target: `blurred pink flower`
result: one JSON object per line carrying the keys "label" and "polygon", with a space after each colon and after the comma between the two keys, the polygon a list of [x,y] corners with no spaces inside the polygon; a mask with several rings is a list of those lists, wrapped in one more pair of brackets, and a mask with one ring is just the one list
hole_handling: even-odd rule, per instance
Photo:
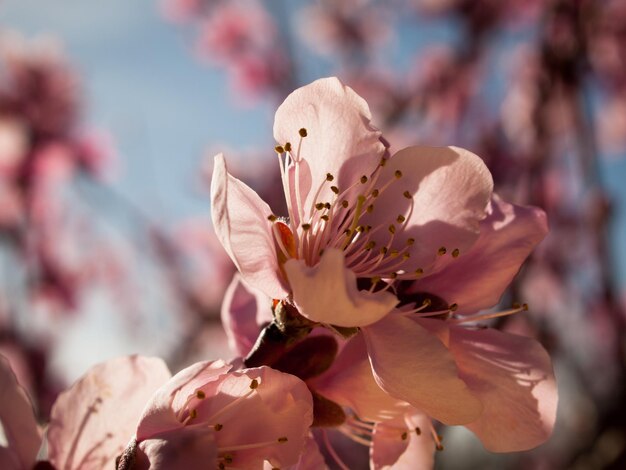
{"label": "blurred pink flower", "polygon": [[362,51],[366,53],[373,52],[376,48],[383,47],[389,40],[392,34],[390,12],[383,6],[367,0],[328,2],[314,3],[303,8],[299,15],[298,32],[307,43],[317,52],[324,55],[333,56],[343,53],[348,56]]}
{"label": "blurred pink flower", "polygon": [[0,446],[0,468],[7,470],[24,470],[31,469],[36,459],[42,441],[41,433],[34,416],[32,405],[28,396],[17,380],[8,362],[4,357],[0,355],[0,427],[3,432],[4,441]]}
{"label": "blurred pink flower", "polygon": [[95,366],[73,385],[59,396],[52,409],[50,422],[47,433],[49,460],[55,467],[69,470],[83,468],[114,468],[117,456],[122,452],[133,436],[144,406],[155,391],[170,378],[170,373],[161,359],[135,356],[114,359]]}

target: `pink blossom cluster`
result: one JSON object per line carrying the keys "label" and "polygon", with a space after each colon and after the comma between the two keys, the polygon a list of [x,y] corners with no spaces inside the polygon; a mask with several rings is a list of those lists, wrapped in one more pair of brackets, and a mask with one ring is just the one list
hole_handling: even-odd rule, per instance
{"label": "pink blossom cluster", "polygon": [[261,0],[223,0],[211,1],[167,0],[163,5],[165,16],[173,21],[193,24],[197,30],[194,49],[198,57],[226,70],[236,91],[244,93],[247,97],[255,97],[269,91],[284,90],[291,84],[291,65],[274,19],[267,11]]}
{"label": "pink blossom cluster", "polygon": [[525,304],[501,311],[491,311],[525,259],[547,233],[545,214],[537,208],[506,203],[493,193],[492,177],[479,156],[458,147],[410,147],[394,152],[372,122],[367,102],[336,78],[321,79],[291,93],[276,113],[274,136],[288,214],[279,216],[250,188],[227,172],[224,156],[216,156],[212,182],[212,216],[218,238],[239,271],[228,288],[222,310],[223,323],[236,359],[197,362],[172,376],[162,360],[137,356],[115,359],[96,366],[56,399],[45,435],[46,458],[36,462],[43,439],[27,395],[3,359],[0,416],[7,443],[0,448],[0,464],[8,469],[53,468],[183,469],[206,468],[285,469],[352,468],[340,455],[337,436],[342,435],[366,449],[371,469],[433,467],[435,451],[444,449],[438,425],[464,425],[493,453],[527,450],[544,443],[554,426],[557,396],[550,357],[537,340],[485,327],[486,320],[527,311]]}

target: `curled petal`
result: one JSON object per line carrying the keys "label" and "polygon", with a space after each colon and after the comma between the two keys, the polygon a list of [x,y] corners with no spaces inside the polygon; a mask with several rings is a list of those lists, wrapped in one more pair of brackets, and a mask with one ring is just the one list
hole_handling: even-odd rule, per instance
{"label": "curled petal", "polygon": [[187,403],[188,397],[194,394],[198,389],[202,389],[206,392],[213,393],[218,385],[218,381],[228,373],[232,367],[220,361],[208,361],[196,363],[179,372],[157,390],[147,401],[137,428],[137,441],[142,441],[159,435],[165,432],[182,427],[177,415]]}
{"label": "curled petal", "polygon": [[445,299],[449,302],[458,304],[457,314],[472,313],[495,305],[519,269],[522,263],[540,241],[544,238],[548,231],[545,213],[539,208],[508,204],[495,195],[492,199],[487,218],[480,223],[480,237],[472,248],[440,271],[415,283],[414,289],[434,294]]}
{"label": "curled petal", "polygon": [[139,445],[136,458],[136,464],[132,468],[136,470],[203,470],[211,467],[206,462],[216,462],[218,455],[213,433],[207,428],[193,428],[189,427],[166,432],[157,437],[143,441]]}
{"label": "curled petal", "polygon": [[[291,143],[293,155],[307,163],[300,170],[300,184],[301,198],[304,208],[310,208],[316,201],[312,200],[317,190],[324,182],[328,172],[334,176],[336,184],[342,191],[359,179],[364,174],[370,175],[379,163],[386,149],[381,140],[381,133],[370,124],[371,114],[367,103],[349,87],[342,84],[338,79],[333,77],[318,80],[296,90],[289,95],[277,110],[274,125],[274,137],[279,144]],[[327,201],[333,200],[330,186],[326,185],[320,196],[320,200]],[[306,137],[301,137],[299,129],[306,129]]]}
{"label": "curled petal", "polygon": [[367,291],[361,291],[357,290],[356,276],[351,270],[346,269],[343,251],[336,249],[327,249],[321,259],[318,265],[308,268],[302,260],[289,260],[284,266],[293,294],[293,299],[301,314],[312,321],[344,327],[355,327],[368,325],[377,321],[391,311],[398,302],[394,295],[388,292],[371,293]]}
{"label": "curled petal", "polygon": [[8,447],[0,446],[0,462],[2,468],[12,469],[31,468],[36,459],[42,441],[41,434],[34,416],[32,405],[25,390],[20,386],[8,362],[4,357],[0,355],[0,422]]}
{"label": "curled petal", "polygon": [[376,424],[373,435],[372,444],[370,451],[370,469],[375,470],[386,470],[390,469],[401,470],[430,469],[434,468],[434,461],[435,443],[429,431],[431,427],[430,418],[416,410],[402,417]]}
{"label": "curled petal", "polygon": [[212,219],[218,238],[246,281],[272,298],[284,298],[287,293],[283,287],[271,225],[268,218],[272,213],[268,205],[250,188],[227,172],[224,157],[220,154],[215,157],[214,169],[211,186]]}
{"label": "curled petal", "polygon": [[[409,147],[394,154],[382,170],[379,179],[379,185],[390,184],[376,200],[368,222],[372,226],[387,225],[391,219],[401,216],[405,218],[405,230],[394,239],[395,248],[404,249],[409,238],[416,240],[409,246],[410,258],[406,263],[412,269],[429,267],[433,262],[440,248],[445,247],[448,254],[457,249],[463,254],[477,240],[479,233],[479,223],[485,216],[485,212],[493,187],[492,177],[481,159],[469,151],[456,147]],[[384,247],[389,239],[385,231],[380,231],[371,238]]]}
{"label": "curled petal", "polygon": [[115,459],[124,449],[135,433],[135,429],[143,408],[145,404],[156,389],[169,379],[170,374],[162,359],[135,356],[114,359],[98,365],[91,369],[69,389],[61,394],[52,408],[51,419],[47,434],[49,451],[49,460],[55,467],[64,469],[93,468],[96,464],[106,468],[115,468]]}
{"label": "curled petal", "polygon": [[257,338],[261,329],[262,324],[272,322],[271,299],[247,285],[240,275],[236,274],[224,295],[221,311],[222,324],[227,335],[230,349],[238,355],[244,358],[249,353]]}
{"label": "curled petal", "polygon": [[494,452],[513,452],[531,449],[545,442],[550,435],[554,426],[557,403],[557,390],[550,357],[537,340],[490,329],[476,330],[454,327],[450,333],[450,348],[455,357],[460,375],[475,395],[483,402],[484,410],[479,419],[467,425],[480,439],[487,449]]}
{"label": "curled petal", "polygon": [[391,395],[407,402],[445,424],[465,424],[476,420],[482,411],[482,404],[459,377],[453,357],[438,336],[422,325],[439,320],[418,320],[396,313],[392,313],[382,320],[362,329],[375,379],[380,386]]}

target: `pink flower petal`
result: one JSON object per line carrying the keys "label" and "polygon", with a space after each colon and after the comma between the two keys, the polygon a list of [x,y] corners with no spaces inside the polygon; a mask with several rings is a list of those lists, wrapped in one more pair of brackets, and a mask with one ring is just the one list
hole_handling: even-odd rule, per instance
{"label": "pink flower petal", "polygon": [[[305,447],[298,461],[295,465],[289,467],[285,470],[328,470],[324,457],[321,453],[315,440],[311,435],[305,439]],[[264,470],[273,470],[273,466],[266,462],[264,466]]]}
{"label": "pink flower petal", "polygon": [[404,414],[409,405],[389,395],[379,387],[374,378],[367,354],[366,346],[362,335],[356,335],[345,346],[329,371],[315,381],[309,381],[312,388],[327,398],[345,407],[349,407],[362,419],[368,421],[380,421]]}
{"label": "pink flower petal", "polygon": [[440,320],[417,320],[398,313],[393,313],[376,323],[362,329],[365,339],[375,379],[380,386],[392,396],[406,401],[436,419],[446,424],[465,424],[475,420],[482,412],[482,405],[460,378],[452,356],[437,335],[422,326]]}
{"label": "pink flower petal", "polygon": [[224,157],[220,154],[215,157],[214,170],[211,186],[212,218],[218,238],[246,281],[272,298],[284,298],[287,294],[282,282],[271,224],[268,218],[272,213],[268,205],[250,188],[227,172]]}
{"label": "pink flower petal", "polygon": [[247,285],[240,275],[235,274],[224,295],[221,311],[222,324],[227,335],[230,349],[241,357],[245,357],[250,351],[260,333],[261,325],[272,321],[271,300],[263,294]]}
{"label": "pink flower petal", "polygon": [[345,268],[345,264],[343,251],[333,248],[325,251],[318,265],[311,267],[306,266],[303,261],[293,259],[286,262],[284,266],[293,294],[293,299],[301,314],[312,321],[344,327],[355,327],[368,325],[377,321],[391,311],[398,302],[394,295],[388,292],[371,293],[367,291],[358,291],[355,274],[350,270]]}
{"label": "pink flower petal", "polygon": [[[469,151],[455,147],[409,147],[398,152],[388,160],[380,175],[378,185],[381,187],[391,180],[391,183],[374,202],[374,209],[364,222],[373,226],[387,225],[391,218],[396,227],[393,247],[400,250],[406,247],[408,238],[416,240],[409,248],[411,258],[404,264],[411,270],[421,268],[426,269],[435,259],[440,248],[444,246],[449,254],[456,249],[462,254],[477,240],[479,233],[479,223],[485,216],[485,212],[493,187],[492,177],[481,159]],[[380,246],[388,245],[389,233],[384,230],[372,234],[371,238]],[[400,230],[401,223],[395,221],[399,215],[405,217],[405,230]]]}
{"label": "pink flower petal", "polygon": [[0,421],[8,446],[7,448],[0,446],[0,467],[8,469],[31,468],[36,459],[42,441],[41,434],[36,422],[31,402],[26,392],[19,384],[8,362],[4,357],[0,355]]}
{"label": "pink flower petal", "polygon": [[557,403],[557,391],[550,358],[540,343],[533,339],[497,331],[492,329],[474,330],[457,327],[451,329],[451,351],[455,357],[460,375],[484,405],[484,410],[479,419],[467,425],[481,440],[487,449],[494,452],[510,452],[526,450],[538,446],[547,440],[554,426]]}
{"label": "pink flower petal", "polygon": [[[196,363],[180,371],[164,384],[147,400],[137,428],[137,440],[141,441],[152,438],[170,430],[183,427],[176,416],[187,404],[188,397],[194,394],[198,389],[202,389],[206,392],[213,393],[219,384],[219,380],[230,371],[233,367],[221,361],[207,361]],[[207,390],[210,385],[211,391]]]}
{"label": "pink flower petal", "polygon": [[69,469],[86,468],[114,468],[116,458],[124,449],[135,433],[135,429],[145,403],[159,386],[169,379],[170,374],[162,359],[135,356],[114,359],[98,365],[91,369],[69,389],[59,396],[51,411],[51,419],[47,434],[50,461],[57,468]]}
{"label": "pink flower petal", "polygon": [[[336,78],[324,78],[316,81],[292,92],[277,110],[274,125],[274,137],[279,144],[291,143],[294,155],[299,157],[307,163],[300,170],[300,189],[303,206],[307,211],[317,201],[313,201],[317,188],[325,182],[327,173],[331,173],[336,179],[334,183],[343,191],[358,180],[363,175],[369,175],[376,168],[385,152],[385,146],[381,140],[381,133],[370,124],[371,116],[367,103],[349,87],[345,86]],[[332,195],[329,184],[319,195],[319,201],[332,201]],[[307,130],[307,137],[301,138],[298,131],[303,128]]]}
{"label": "pink flower petal", "polygon": [[188,427],[170,431],[162,434],[157,438],[150,439],[143,441],[139,444],[136,459],[136,463],[132,470],[204,470],[211,467],[208,462],[217,462],[217,448],[212,430],[205,428],[196,428]]}
{"label": "pink flower petal", "polygon": [[431,427],[430,419],[425,415],[415,411],[402,417],[376,424],[373,436],[370,452],[370,469],[375,470],[413,470],[430,469],[434,468],[434,461],[435,443],[429,431]]}
{"label": "pink flower petal", "polygon": [[494,194],[487,218],[480,223],[481,232],[479,239],[472,248],[440,271],[416,282],[414,290],[434,294],[449,302],[458,304],[457,313],[473,313],[495,305],[519,269],[522,263],[540,241],[544,238],[548,231],[545,213],[541,209],[508,204]]}

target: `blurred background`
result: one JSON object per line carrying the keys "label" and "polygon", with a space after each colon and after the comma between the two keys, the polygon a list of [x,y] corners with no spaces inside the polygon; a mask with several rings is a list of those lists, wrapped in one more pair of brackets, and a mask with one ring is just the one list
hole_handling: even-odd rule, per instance
{"label": "blurred background", "polygon": [[279,212],[280,188],[271,132],[274,110],[291,90],[323,76],[336,75],[366,98],[393,151],[412,144],[464,146],[482,157],[494,175],[497,191],[508,201],[539,206],[547,211],[552,232],[524,267],[503,302],[528,301],[530,312],[497,320],[501,328],[540,339],[552,356],[561,392],[556,431],[550,441],[534,451],[508,455],[489,454],[469,432],[454,428],[445,429],[446,450],[438,455],[438,468],[585,469],[626,468],[626,7],[626,1],[578,0],[186,0],[85,2],[80,0],[1,0],[0,5],[0,353],[8,357],[22,384],[28,389],[44,422],[56,395],[94,363],[132,352],[165,357],[173,371],[198,359],[231,358],[218,322],[221,300],[235,270],[212,233],[208,193],[214,153],[225,152],[232,172],[256,189]]}

